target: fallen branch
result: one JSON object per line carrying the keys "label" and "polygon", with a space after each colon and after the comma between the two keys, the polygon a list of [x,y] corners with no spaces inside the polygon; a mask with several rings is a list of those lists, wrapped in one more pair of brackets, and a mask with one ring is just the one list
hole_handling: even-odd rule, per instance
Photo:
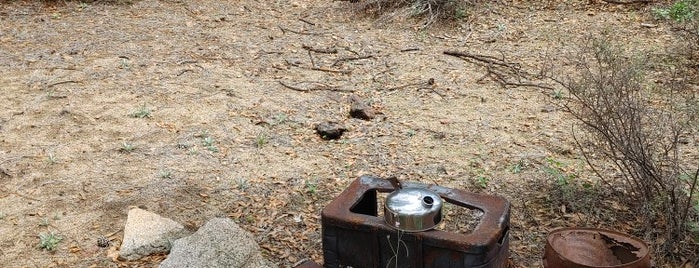
{"label": "fallen branch", "polygon": [[39,201],[41,200],[25,195],[20,193],[7,188],[8,187],[4,187],[5,191],[11,194],[13,194],[20,197],[35,201]]}
{"label": "fallen branch", "polygon": [[351,74],[351,71],[349,70],[339,70],[329,69],[322,67],[312,67],[311,69],[313,70],[327,72],[334,73],[347,74]]}
{"label": "fallen branch", "polygon": [[421,89],[428,89],[439,96],[443,99],[445,99],[445,95],[437,91],[434,87],[435,87],[435,83],[434,78],[431,78],[426,81],[404,84],[402,85],[389,88],[382,90],[389,91],[393,91],[404,88],[409,87],[417,86],[419,91],[420,88]]}
{"label": "fallen branch", "polygon": [[479,61],[483,63],[491,64],[511,68],[520,68],[519,64],[514,64],[506,62],[504,59],[497,58],[493,56],[485,55],[473,54],[466,52],[449,51],[445,51],[444,54],[453,56],[458,57],[463,57],[473,59]]}
{"label": "fallen branch", "polygon": [[312,68],[316,68],[316,65],[313,57],[310,50],[308,51],[307,51],[309,58],[310,59]]}
{"label": "fallen branch", "polygon": [[308,24],[312,26],[316,26],[316,23],[310,21],[304,18],[299,18],[300,21]]}
{"label": "fallen branch", "polygon": [[366,56],[349,57],[345,57],[337,59],[332,65],[333,66],[335,66],[339,64],[340,63],[348,61],[361,60],[366,59],[370,59],[376,57],[373,55],[364,55]]}
{"label": "fallen branch", "polygon": [[488,77],[495,82],[506,88],[507,86],[520,87],[520,86],[533,87],[547,89],[554,89],[553,87],[543,84],[539,84],[529,81],[535,77],[535,76],[522,69],[521,64],[507,61],[504,56],[500,58],[488,55],[473,54],[467,52],[449,51],[445,51],[444,54],[464,59],[469,59],[475,61],[475,63],[485,67],[487,71],[485,75],[477,80],[479,82]]}
{"label": "fallen branch", "polygon": [[277,27],[284,33],[289,32],[301,35],[322,35],[322,33],[318,33],[301,31],[294,30],[280,26]]}
{"label": "fallen branch", "polygon": [[407,87],[420,86],[420,88],[428,88],[434,85],[434,78],[431,78],[426,81],[422,82],[417,82],[413,83],[405,84],[398,86],[393,87],[384,89],[382,90],[388,91],[392,91],[402,89]]}
{"label": "fallen branch", "polygon": [[307,88],[302,88],[297,86],[293,86],[285,83],[281,81],[278,81],[279,84],[287,88],[292,90],[304,92],[315,91],[326,90],[330,91],[343,92],[354,92],[354,90],[350,90],[342,89],[337,86],[334,86],[321,83],[314,83],[317,84],[313,87]]}
{"label": "fallen branch", "polygon": [[181,71],[175,76],[180,76],[187,72],[194,72],[194,70],[192,69],[185,69]]}
{"label": "fallen branch", "polygon": [[199,62],[196,60],[184,60],[176,63],[179,65],[188,64],[195,64]]}
{"label": "fallen branch", "polygon": [[335,54],[338,52],[336,48],[316,48],[306,45],[302,45],[302,48],[307,50],[309,51],[326,54]]}
{"label": "fallen branch", "polygon": [[383,89],[385,91],[393,91],[404,88],[414,86],[424,86],[428,84],[425,82],[417,82],[415,83],[410,83],[397,86],[389,88]]}
{"label": "fallen branch", "polygon": [[503,73],[496,69],[486,65],[487,71],[486,77],[490,76],[492,80],[500,84],[504,88],[511,86],[518,87],[522,86],[529,87],[534,87],[553,90],[554,88],[550,86],[539,84],[527,81],[521,81],[521,77],[516,77],[519,81],[511,81],[507,79],[508,74]]}
{"label": "fallen branch", "polygon": [[123,228],[120,229],[111,233],[106,236],[105,237],[109,239],[111,241],[112,241],[116,238],[111,238],[113,237],[117,234],[123,231],[125,229]]}
{"label": "fallen branch", "polygon": [[54,83],[47,85],[47,89],[48,88],[59,85],[63,84],[72,83],[79,83],[76,81],[72,80],[68,80],[66,81],[62,81]]}
{"label": "fallen branch", "polygon": [[262,55],[275,54],[283,54],[283,52],[279,51],[270,51],[260,50],[253,59],[257,59],[261,57]]}

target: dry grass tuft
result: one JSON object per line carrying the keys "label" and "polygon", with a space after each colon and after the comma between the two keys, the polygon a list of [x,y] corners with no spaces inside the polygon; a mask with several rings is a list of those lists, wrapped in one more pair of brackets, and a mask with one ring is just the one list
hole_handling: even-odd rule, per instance
{"label": "dry grass tuft", "polygon": [[399,0],[395,1],[387,0],[367,0],[363,1],[360,0],[351,2],[357,2],[361,12],[377,17],[382,21],[403,20],[409,18],[418,18],[422,29],[437,23],[458,21],[469,17],[469,10],[475,5],[475,1],[463,0]]}

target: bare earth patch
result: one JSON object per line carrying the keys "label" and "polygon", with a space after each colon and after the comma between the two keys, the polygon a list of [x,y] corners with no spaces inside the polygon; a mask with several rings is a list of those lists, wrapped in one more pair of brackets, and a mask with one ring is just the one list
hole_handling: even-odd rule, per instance
{"label": "bare earth patch", "polygon": [[[321,262],[320,210],[360,174],[386,176],[505,196],[512,202],[511,263],[518,268],[539,266],[546,233],[559,226],[601,227],[633,232],[626,219],[593,223],[586,211],[551,205],[550,194],[542,189],[558,176],[574,175],[576,180],[596,181],[575,148],[570,131],[572,120],[552,104],[552,92],[525,88],[503,88],[486,77],[484,68],[442,52],[452,50],[495,55],[504,54],[528,66],[537,66],[545,54],[566,52],[586,34],[608,32],[636,47],[663,49],[669,39],[669,29],[640,27],[648,18],[646,9],[582,2],[563,5],[519,2],[479,6],[470,20],[424,30],[414,30],[410,21],[383,24],[354,13],[357,7],[346,1],[143,1],[122,5],[27,1],[14,1],[0,5],[0,172],[0,262],[11,267],[84,267],[153,266],[164,258],[160,255],[129,263],[113,260],[129,206],[139,206],[196,229],[213,216],[229,216],[254,235],[269,259],[285,268],[306,257]],[[377,111],[377,117],[369,121],[349,117],[351,94],[357,95]],[[325,120],[341,123],[348,129],[339,140],[323,140],[313,128]],[[39,234],[53,232],[63,238],[54,252],[39,248]],[[96,245],[100,236],[112,240],[111,248],[103,249]]]}

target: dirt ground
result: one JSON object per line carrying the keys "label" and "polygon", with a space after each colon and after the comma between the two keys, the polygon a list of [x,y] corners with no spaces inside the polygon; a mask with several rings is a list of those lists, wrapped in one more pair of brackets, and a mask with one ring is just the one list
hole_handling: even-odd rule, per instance
{"label": "dirt ground", "polygon": [[[39,1],[3,1],[0,7],[0,239],[0,262],[2,267],[155,267],[164,255],[129,263],[114,260],[129,207],[140,206],[195,229],[214,216],[230,217],[254,235],[268,258],[284,268],[308,257],[321,263],[320,210],[360,174],[387,176],[504,196],[512,202],[511,263],[517,267],[539,267],[546,232],[561,226],[603,227],[634,232],[626,222],[583,222],[585,211],[570,211],[550,204],[545,188],[554,170],[581,180],[595,181],[575,147],[571,134],[572,119],[551,104],[551,95],[534,88],[503,88],[482,76],[485,69],[442,52],[452,50],[493,55],[503,54],[528,66],[537,66],[544,55],[569,51],[587,35],[606,33],[635,47],[663,50],[672,34],[666,26],[642,27],[640,23],[654,23],[647,6],[624,6],[578,1],[533,1],[499,1],[472,9],[470,19],[447,26],[419,29],[413,21],[386,21],[359,15],[359,5],[343,1],[163,1],[147,0],[121,4]],[[348,118],[350,94],[358,95],[381,113],[369,121]],[[349,129],[339,140],[322,140],[313,130],[322,121],[338,121]],[[53,232],[63,238],[55,251],[39,249],[39,234]],[[111,248],[97,248],[98,237],[109,237]],[[336,53],[309,52],[304,46],[321,49],[336,49]],[[310,90],[303,92],[281,85]]]}

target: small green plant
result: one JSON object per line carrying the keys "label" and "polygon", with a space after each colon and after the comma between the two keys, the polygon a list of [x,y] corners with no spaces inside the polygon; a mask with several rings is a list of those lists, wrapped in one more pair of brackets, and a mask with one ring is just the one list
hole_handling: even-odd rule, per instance
{"label": "small green plant", "polygon": [[202,145],[204,145],[206,147],[213,146],[213,145],[215,141],[213,138],[207,136],[202,139]]}
{"label": "small green plant", "polygon": [[243,222],[246,223],[250,224],[255,222],[255,218],[251,215],[246,215],[244,219],[243,217]]}
{"label": "small green plant", "polygon": [[0,220],[4,219],[6,216],[7,215],[3,212],[0,212]]}
{"label": "small green plant", "polygon": [[144,103],[134,112],[130,114],[132,116],[130,117],[139,118],[150,118],[152,113],[151,109],[147,107],[145,103]]}
{"label": "small green plant", "polygon": [[217,147],[214,145],[215,141],[212,137],[208,136],[205,136],[202,141],[202,145],[208,150],[212,152],[217,152],[219,151]]}
{"label": "small green plant", "polygon": [[288,119],[288,116],[284,113],[280,113],[273,116],[273,120],[272,125],[277,125],[285,123]]}
{"label": "small green plant", "polygon": [[236,180],[236,186],[238,190],[245,191],[249,186],[249,185],[246,179],[241,177],[237,179]]}
{"label": "small green plant", "polygon": [[486,189],[488,185],[489,181],[490,180],[486,177],[487,176],[481,175],[476,178],[476,185],[483,189]]}
{"label": "small green plant", "polygon": [[49,153],[47,157],[46,163],[51,164],[51,165],[57,163],[57,160],[55,156],[51,153]]}
{"label": "small green plant", "polygon": [[165,169],[163,171],[162,169],[159,173],[160,178],[167,179],[171,179],[172,177],[172,171]]}
{"label": "small green plant", "polygon": [[524,162],[521,160],[514,164],[511,169],[512,173],[517,174],[521,172],[523,170],[524,166]]}
{"label": "small green plant", "polygon": [[129,59],[123,58],[122,59],[120,66],[121,69],[128,70],[130,68],[128,60]]}
{"label": "small green plant", "polygon": [[126,152],[129,153],[134,151],[137,147],[130,143],[124,142],[123,141],[122,146],[119,150],[122,152]]}
{"label": "small green plant", "polygon": [[52,99],[56,97],[56,95],[55,90],[52,89],[47,92],[47,97],[50,99]]}
{"label": "small green plant", "polygon": [[49,251],[51,251],[55,250],[63,238],[57,235],[52,232],[48,233],[41,233],[39,234],[39,238],[40,242],[39,247],[45,249]]}
{"label": "small green plant", "polygon": [[61,219],[60,215],[57,213],[55,213],[53,217],[53,220],[56,221]]}
{"label": "small green plant", "polygon": [[265,133],[259,133],[256,138],[255,142],[255,146],[258,148],[261,148],[268,143],[267,136]]}
{"label": "small green plant", "polygon": [[696,13],[699,8],[699,0],[679,0],[669,6],[664,8],[657,8],[652,10],[653,13],[658,19],[673,20],[677,22],[684,22],[693,20]]}
{"label": "small green plant", "polygon": [[305,183],[306,191],[311,194],[315,194],[317,192],[317,188],[318,184],[317,179],[309,179],[311,180],[306,180]]}
{"label": "small green plant", "polygon": [[507,30],[507,28],[506,24],[502,23],[499,23],[496,27],[498,32],[503,32]]}
{"label": "small green plant", "polygon": [[50,225],[49,220],[48,218],[42,218],[39,224],[39,226],[43,227],[48,226]]}
{"label": "small green plant", "polygon": [[569,184],[577,176],[574,174],[569,174],[564,171],[565,165],[561,162],[554,159],[549,156],[546,160],[547,164],[542,168],[546,173],[553,178],[558,186],[564,186]]}
{"label": "small green plant", "polygon": [[562,91],[563,90],[558,89],[556,90],[554,90],[552,94],[553,98],[557,100],[563,99],[564,95]]}
{"label": "small green plant", "polygon": [[417,133],[414,129],[410,129],[406,131],[408,132],[406,133],[408,137],[412,137],[416,135]]}
{"label": "small green plant", "polygon": [[468,16],[467,10],[465,8],[461,7],[457,8],[456,8],[454,12],[454,19],[458,21],[466,19]]}

